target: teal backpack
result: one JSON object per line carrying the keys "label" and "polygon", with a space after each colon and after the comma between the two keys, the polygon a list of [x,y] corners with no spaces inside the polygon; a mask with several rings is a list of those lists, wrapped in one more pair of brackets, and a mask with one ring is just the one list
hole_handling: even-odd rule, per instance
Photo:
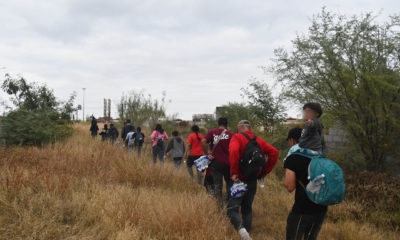
{"label": "teal backpack", "polygon": [[314,202],[320,205],[325,205],[325,206],[337,204],[343,202],[345,193],[345,186],[342,169],[333,161],[327,158],[323,155],[310,155],[299,151],[292,153],[299,155],[312,159],[309,165],[308,173],[308,177],[310,181],[306,186],[300,182],[304,189],[309,199]]}

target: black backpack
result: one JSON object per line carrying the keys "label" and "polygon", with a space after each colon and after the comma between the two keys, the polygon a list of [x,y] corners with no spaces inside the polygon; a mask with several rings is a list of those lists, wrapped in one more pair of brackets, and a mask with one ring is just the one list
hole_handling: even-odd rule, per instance
{"label": "black backpack", "polygon": [[157,141],[157,147],[163,147],[164,146],[164,142],[163,135],[159,132],[157,131],[158,138]]}
{"label": "black backpack", "polygon": [[243,176],[248,180],[255,180],[262,177],[266,171],[265,167],[266,163],[265,155],[262,151],[256,140],[257,136],[252,139],[245,133],[240,133],[243,135],[249,140],[248,144],[246,146],[243,156],[239,163],[239,169]]}
{"label": "black backpack", "polygon": [[135,142],[139,143],[137,144],[142,144],[144,142],[144,138],[142,133],[138,132],[137,134],[136,132],[135,138]]}

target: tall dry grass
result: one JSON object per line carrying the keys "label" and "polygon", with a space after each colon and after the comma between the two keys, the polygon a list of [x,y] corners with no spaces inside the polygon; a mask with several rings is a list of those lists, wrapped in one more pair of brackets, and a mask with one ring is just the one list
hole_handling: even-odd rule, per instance
{"label": "tall dry grass", "polygon": [[[153,165],[148,148],[142,158],[126,153],[122,148],[92,139],[88,134],[87,125],[76,125],[74,136],[66,141],[42,148],[14,148],[2,150],[0,154],[0,239],[224,239],[238,239],[224,212],[219,211],[213,198],[207,195],[202,187],[192,182],[184,167],[177,172],[170,163]],[[273,174],[267,178],[267,185],[265,189],[259,189],[254,204],[254,224],[253,235],[255,239],[284,239],[287,215],[293,202],[293,195],[288,194],[283,188],[280,179]],[[345,203],[329,210],[329,217],[320,234],[320,239],[399,239],[394,231],[385,232],[367,223],[357,222],[352,213],[357,211],[358,205]]]}

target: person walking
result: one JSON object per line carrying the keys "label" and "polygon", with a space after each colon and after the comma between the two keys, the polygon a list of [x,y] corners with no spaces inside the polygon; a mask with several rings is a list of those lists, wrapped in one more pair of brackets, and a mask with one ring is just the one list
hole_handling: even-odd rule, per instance
{"label": "person walking", "polygon": [[[250,235],[252,223],[252,206],[257,188],[257,180],[264,177],[271,172],[277,161],[279,153],[277,149],[267,143],[262,139],[256,136],[252,131],[251,125],[248,120],[241,120],[238,124],[238,133],[232,137],[229,147],[230,171],[232,181],[237,184],[241,182],[247,185],[247,190],[243,196],[238,196],[230,198],[228,205],[228,209],[227,214],[232,224],[243,240],[247,240],[251,239]],[[264,159],[266,154],[268,157],[267,161]],[[242,215],[242,218],[239,213],[240,208]]]}
{"label": "person walking", "polygon": [[151,138],[153,142],[152,146],[153,156],[153,163],[155,164],[157,161],[157,155],[159,159],[162,164],[164,162],[165,142],[167,139],[168,141],[168,136],[167,134],[162,127],[162,125],[161,124],[157,124],[151,136]]}
{"label": "person walking", "polygon": [[131,120],[127,120],[123,127],[122,126],[121,135],[122,140],[124,143],[125,147],[129,146],[128,145],[128,142],[126,136],[129,132],[134,131],[135,131],[135,129],[133,125],[131,124]]}
{"label": "person walking", "polygon": [[127,142],[126,149],[127,147],[128,152],[132,152],[134,147],[134,142],[135,140],[133,136],[135,133],[133,129],[131,128],[127,134],[126,135],[125,142]]}
{"label": "person walking", "polygon": [[226,193],[226,201],[227,203],[231,195],[230,190],[233,183],[230,177],[229,150],[229,146],[231,139],[233,135],[227,128],[228,124],[228,119],[224,117],[218,118],[218,128],[215,128],[208,131],[205,137],[202,141],[203,149],[207,152],[209,157],[212,161],[210,167],[212,171],[212,175],[215,191],[215,196],[217,200],[220,207],[222,208],[224,204],[222,193],[223,182],[225,179]]}
{"label": "person walking", "polygon": [[114,124],[110,124],[109,135],[108,133],[109,139],[112,142],[110,143],[115,143],[118,138],[119,134],[118,130],[116,129],[118,128],[115,128]]}
{"label": "person walking", "polygon": [[142,132],[141,127],[137,127],[136,131],[133,135],[132,137],[134,138],[134,148],[137,152],[139,157],[141,156],[141,153],[145,137],[145,136]]}
{"label": "person walking", "polygon": [[94,139],[97,136],[99,129],[96,118],[93,115],[92,118],[91,125],[90,129],[91,135]]}
{"label": "person walking", "polygon": [[185,144],[183,140],[179,136],[179,132],[175,130],[175,131],[172,132],[173,139],[169,142],[166,152],[166,154],[167,156],[169,152],[172,151],[172,156],[174,163],[175,168],[178,169],[179,169],[182,162],[185,151]]}
{"label": "person walking", "polygon": [[[197,125],[193,125],[191,131],[192,129],[192,133],[188,136],[187,145],[184,156],[184,159],[187,159],[187,168],[189,173],[193,180],[194,176],[193,169],[194,161],[204,155],[204,152],[202,146],[201,141],[204,137],[200,132],[199,134],[200,129]],[[196,169],[197,173],[197,180],[198,184],[201,184],[202,180],[202,176],[201,172]]]}
{"label": "person walking", "polygon": [[109,132],[108,125],[106,124],[104,124],[104,126],[102,130],[99,135],[101,136],[101,141],[103,141],[103,142],[107,140],[109,136]]}
{"label": "person walking", "polygon": [[[284,167],[286,170],[284,184],[289,193],[295,191],[295,199],[294,204],[287,218],[286,237],[287,240],[299,240],[303,239],[310,240],[316,240],[320,231],[327,212],[328,207],[314,203],[307,196],[304,187],[309,183],[308,174],[308,167],[312,159],[297,154],[293,154],[288,156],[284,163]],[[302,136],[302,128],[294,128],[289,131],[287,139],[291,147],[298,144]]]}

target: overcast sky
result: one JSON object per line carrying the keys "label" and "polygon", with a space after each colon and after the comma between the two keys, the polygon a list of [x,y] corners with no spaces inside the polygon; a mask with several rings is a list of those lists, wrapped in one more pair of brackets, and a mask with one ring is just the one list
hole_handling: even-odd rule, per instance
{"label": "overcast sky", "polygon": [[[381,12],[380,18],[385,19],[388,15],[400,12],[400,0],[378,0],[282,1],[241,1],[161,0],[157,1],[107,0],[60,0],[42,1],[0,0],[0,74],[9,73],[15,76],[23,76],[29,80],[45,83],[54,90],[58,98],[65,99],[74,91],[78,93],[77,104],[82,102],[82,88],[86,88],[86,115],[103,116],[103,98],[110,98],[112,102],[112,115],[117,116],[116,105],[122,94],[131,90],[145,90],[153,96],[160,99],[164,89],[170,102],[167,106],[168,114],[179,113],[180,118],[189,119],[193,113],[213,113],[216,106],[233,101],[241,101],[240,92],[252,76],[272,82],[272,77],[264,75],[259,66],[269,66],[274,48],[290,46],[290,41],[299,33],[306,32],[313,14],[320,12],[322,7],[326,6],[328,10],[351,15],[372,11],[376,13]],[[299,110],[295,107],[289,107],[289,114],[295,117]],[[1,93],[0,98],[4,99],[8,97]]]}

